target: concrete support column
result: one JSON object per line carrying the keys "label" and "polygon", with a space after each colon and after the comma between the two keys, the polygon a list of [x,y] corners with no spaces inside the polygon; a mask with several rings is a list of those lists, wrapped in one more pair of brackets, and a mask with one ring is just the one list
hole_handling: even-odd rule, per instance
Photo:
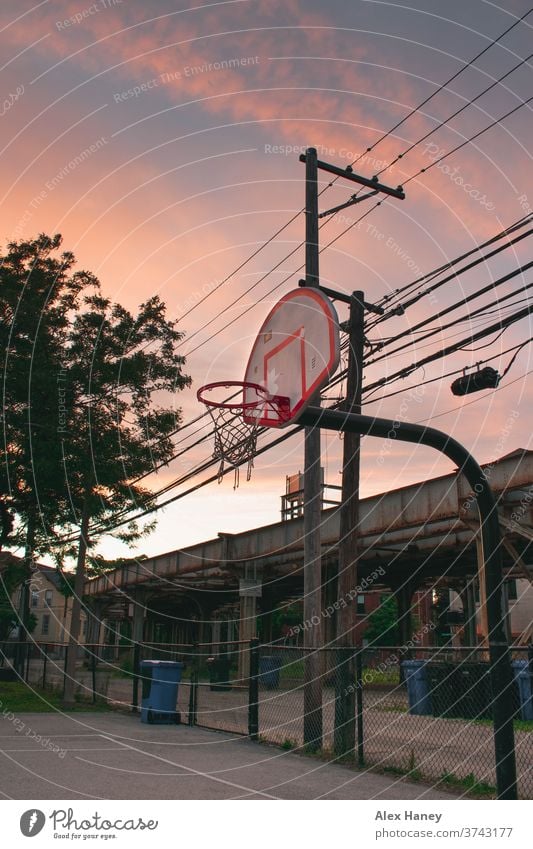
{"label": "concrete support column", "polygon": [[146,610],[146,594],[137,590],[133,599],[132,630],[132,640],[136,643],[142,643],[144,639],[144,629]]}
{"label": "concrete support column", "polygon": [[[257,598],[254,596],[240,596],[239,641],[248,641],[256,637]],[[239,649],[238,678],[241,684],[245,683],[249,676],[249,646],[240,644]]]}
{"label": "concrete support column", "polygon": [[273,638],[272,613],[271,609],[262,613],[263,637],[263,641],[266,643],[271,643]]}
{"label": "concrete support column", "polygon": [[405,645],[411,640],[412,634],[412,618],[411,607],[414,590],[410,582],[406,581],[394,590],[398,606],[398,622],[399,642],[401,646]]}
{"label": "concrete support column", "polygon": [[504,580],[503,585],[502,599],[503,607],[504,627],[507,640],[510,646],[512,640],[511,623],[510,619],[509,602],[509,583]]}
{"label": "concrete support column", "polygon": [[475,590],[476,580],[475,576],[465,582],[464,588],[461,594],[463,604],[464,622],[464,644],[467,646],[475,646],[477,642],[476,613]]}
{"label": "concrete support column", "polygon": [[[337,658],[336,653],[331,649],[336,645],[337,634],[340,638],[343,636],[337,633],[337,623],[339,620],[339,611],[335,607],[335,603],[338,602],[338,588],[339,584],[338,575],[338,567],[335,565],[334,571],[329,569],[326,575],[326,582],[323,588],[323,610],[328,614],[324,617],[323,624],[323,629],[324,645],[328,647],[327,651],[323,652],[324,656],[324,672],[327,677],[334,676],[337,665]],[[348,600],[347,604],[354,604],[357,602],[352,602]],[[355,631],[351,636],[355,639]]]}
{"label": "concrete support column", "polygon": [[487,598],[485,574],[485,563],[481,533],[476,533],[476,544],[479,588],[479,594],[480,606],[479,604],[481,643],[486,647],[488,643],[488,625],[487,602]]}
{"label": "concrete support column", "polygon": [[101,628],[103,620],[103,614],[105,607],[105,601],[98,599],[85,602],[85,611],[87,618],[86,644],[91,645],[96,645],[100,642],[101,632]]}

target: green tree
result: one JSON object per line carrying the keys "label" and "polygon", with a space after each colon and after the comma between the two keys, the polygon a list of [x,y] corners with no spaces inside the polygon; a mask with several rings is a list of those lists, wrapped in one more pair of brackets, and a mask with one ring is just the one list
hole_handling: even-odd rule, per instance
{"label": "green tree", "polygon": [[43,234],[36,239],[9,244],[0,258],[0,348],[2,352],[2,437],[3,459],[0,469],[0,499],[6,510],[14,512],[18,520],[9,544],[24,546],[24,568],[18,578],[22,585],[20,617],[20,640],[25,639],[30,631],[29,584],[36,552],[46,551],[64,512],[66,495],[62,467],[61,446],[57,436],[59,411],[57,385],[72,313],[79,307],[81,293],[85,288],[99,285],[93,275],[83,271],[74,271],[75,259],[71,252],[60,252],[61,236],[49,237]]}
{"label": "green tree", "polygon": [[[79,637],[82,599],[88,553],[98,536],[110,529],[134,508],[144,508],[154,505],[154,493],[139,481],[157,465],[167,463],[174,454],[172,436],[181,421],[181,412],[168,402],[172,395],[190,384],[190,378],[183,374],[184,358],[175,350],[182,337],[173,321],[167,318],[164,304],[156,295],[141,305],[136,315],[98,295],[85,297],[85,309],[74,317],[67,341],[68,361],[64,376],[67,417],[61,436],[66,475],[68,480],[72,514],[69,520],[79,526],[65,693],[65,703],[72,703],[77,644]],[[153,524],[143,526],[133,521],[120,526],[115,535],[127,543],[133,542],[152,529]]]}
{"label": "green tree", "polygon": [[364,636],[368,641],[370,646],[393,646],[397,645],[399,640],[398,617],[398,607],[396,599],[394,595],[390,595],[369,615],[367,628],[365,629]]}
{"label": "green tree", "polygon": [[[65,592],[74,594],[68,671],[73,674],[88,553],[102,534],[110,530],[134,508],[153,506],[155,494],[141,481],[153,468],[169,461],[173,454],[172,435],[179,426],[181,413],[170,404],[173,395],[191,382],[183,372],[184,358],[175,351],[181,338],[174,321],[167,318],[165,305],[156,295],[140,306],[137,315],[101,296],[98,279],[86,271],[74,271],[75,257],[71,252],[59,253],[62,237],[41,235],[35,240],[12,243],[0,258],[0,343],[4,352],[2,414],[3,462],[0,471],[0,502],[2,509],[2,540],[11,533],[9,514],[13,510],[17,522],[9,544],[25,546],[24,569],[16,578],[23,585],[21,620],[28,635],[30,631],[29,586],[36,553],[52,552],[60,567],[68,556],[76,556],[76,575],[66,577]],[[126,521],[115,534],[124,541],[133,542],[154,526]],[[71,701],[73,681],[67,678],[66,699]]]}

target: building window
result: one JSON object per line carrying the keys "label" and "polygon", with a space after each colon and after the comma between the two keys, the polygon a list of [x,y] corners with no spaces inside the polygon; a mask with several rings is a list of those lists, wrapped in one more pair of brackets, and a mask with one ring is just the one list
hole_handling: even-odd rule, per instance
{"label": "building window", "polygon": [[52,602],[53,595],[53,591],[49,589],[45,591],[45,603],[47,606],[51,606]]}
{"label": "building window", "polygon": [[46,614],[42,616],[41,633],[43,635],[48,635],[49,633],[50,619],[50,614]]}
{"label": "building window", "polygon": [[34,608],[38,606],[39,594],[40,593],[36,590],[32,590],[31,593],[31,607]]}
{"label": "building window", "polygon": [[357,613],[360,614],[364,614],[365,612],[365,595],[358,595],[357,598]]}
{"label": "building window", "polygon": [[508,600],[517,600],[517,591],[516,580],[512,579],[507,582]]}

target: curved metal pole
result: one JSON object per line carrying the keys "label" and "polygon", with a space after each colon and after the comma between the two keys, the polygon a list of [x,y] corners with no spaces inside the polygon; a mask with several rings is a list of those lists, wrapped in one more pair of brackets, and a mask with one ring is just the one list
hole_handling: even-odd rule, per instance
{"label": "curved metal pole", "polygon": [[436,429],[415,424],[310,407],[298,418],[298,424],[385,438],[425,445],[440,451],[456,463],[460,472],[465,475],[476,497],[480,517],[486,577],[488,633],[492,697],[497,790],[498,799],[517,799],[516,770],[512,698],[513,677],[509,649],[504,627],[504,605],[503,600],[501,538],[496,503],[486,477],[474,457],[458,442],[450,436]]}

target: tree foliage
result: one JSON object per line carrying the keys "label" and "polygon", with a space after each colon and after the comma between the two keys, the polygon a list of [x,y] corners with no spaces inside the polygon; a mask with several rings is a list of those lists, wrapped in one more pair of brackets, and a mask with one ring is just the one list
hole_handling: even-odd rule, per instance
{"label": "tree foliage", "polygon": [[396,646],[399,640],[398,615],[398,605],[395,597],[391,595],[381,602],[379,606],[369,615],[367,628],[365,629],[364,636],[368,641],[371,646]]}
{"label": "tree foliage", "polygon": [[[159,297],[154,294],[133,313],[102,295],[98,279],[89,272],[74,270],[76,260],[71,252],[60,252],[61,236],[40,235],[37,239],[10,244],[0,259],[0,342],[4,351],[2,432],[4,461],[0,470],[0,504],[2,508],[2,538],[9,537],[11,512],[18,518],[11,544],[24,545],[27,574],[36,552],[52,552],[60,566],[77,552],[77,573],[74,581],[66,577],[65,592],[74,591],[73,636],[77,639],[75,620],[81,604],[86,558],[99,536],[121,521],[133,508],[153,505],[154,493],[142,482],[155,466],[167,463],[173,455],[172,435],[179,427],[182,413],[172,404],[172,396],[191,382],[183,372],[184,359],[176,350],[182,337]],[[131,543],[154,526],[125,523],[116,534]],[[103,569],[103,564],[91,556],[88,560]]]}

